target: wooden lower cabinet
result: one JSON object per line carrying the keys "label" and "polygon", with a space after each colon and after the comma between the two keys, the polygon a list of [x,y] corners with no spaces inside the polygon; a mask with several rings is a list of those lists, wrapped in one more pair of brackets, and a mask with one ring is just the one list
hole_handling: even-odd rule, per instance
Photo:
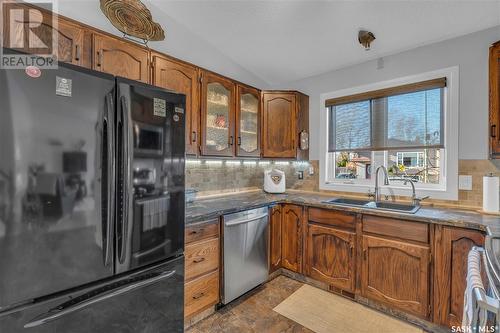
{"label": "wooden lower cabinet", "polygon": [[429,246],[410,243],[371,236],[363,235],[362,239],[361,292],[364,297],[378,301],[390,307],[401,310],[425,318],[429,315],[429,306],[430,254]]}
{"label": "wooden lower cabinet", "polygon": [[185,293],[184,316],[189,317],[206,309],[219,301],[219,271],[213,272],[190,281],[185,284]]}
{"label": "wooden lower cabinet", "polygon": [[203,274],[204,273],[217,270],[219,266],[219,245],[220,241],[218,237],[187,245],[185,251],[185,279],[189,280]]}
{"label": "wooden lower cabinet", "polygon": [[302,272],[302,221],[303,207],[296,205],[286,204],[283,205],[282,220],[281,247],[282,263],[282,267],[295,272],[300,273]]}
{"label": "wooden lower cabinet", "polygon": [[463,310],[463,298],[466,285],[467,263],[468,253],[473,246],[482,246],[484,243],[484,236],[482,232],[467,229],[443,226],[435,226],[434,250],[435,248],[434,265],[435,269],[434,278],[433,317],[433,321],[438,324],[445,326],[461,325]]}
{"label": "wooden lower cabinet", "polygon": [[275,271],[281,267],[282,259],[281,243],[282,225],[282,206],[277,205],[270,208],[270,267],[269,269],[270,273]]}
{"label": "wooden lower cabinet", "polygon": [[355,272],[356,258],[355,254],[356,234],[352,232],[314,224],[309,224],[307,235],[307,256],[305,260],[305,268],[306,274],[312,278],[329,284],[341,289],[354,292],[355,286]]}
{"label": "wooden lower cabinet", "polygon": [[185,268],[184,317],[188,318],[205,310],[219,302],[220,237],[219,236],[219,218],[200,223],[196,225],[188,226],[185,233]]}

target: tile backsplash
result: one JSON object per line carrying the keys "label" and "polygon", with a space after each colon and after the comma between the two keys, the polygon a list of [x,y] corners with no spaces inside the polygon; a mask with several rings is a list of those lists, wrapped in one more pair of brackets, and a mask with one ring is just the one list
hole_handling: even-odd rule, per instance
{"label": "tile backsplash", "polygon": [[[284,161],[224,160],[208,160],[188,159],[186,163],[186,187],[194,189],[198,191],[198,196],[235,192],[263,188],[264,171],[270,169],[278,169],[285,172],[286,184],[286,189],[296,189],[314,191],[318,191],[318,165],[317,161],[306,162]],[[303,171],[304,179],[298,179],[298,172]],[[314,175],[309,174],[309,167],[313,167]]]}
{"label": "tile backsplash", "polygon": [[[258,161],[250,160],[246,161],[230,160],[193,160],[186,161],[186,187],[196,189],[199,196],[222,194],[263,188],[264,171],[273,168],[280,169],[286,173],[286,189],[327,192],[333,195],[366,196],[349,192],[319,191],[319,161],[315,160],[304,162],[280,161]],[[472,191],[459,190],[459,199],[454,201],[450,200],[426,200],[427,203],[454,206],[471,209],[480,209],[482,205],[482,176],[491,173],[500,177],[500,161],[492,160],[459,160],[459,175],[472,175]],[[303,171],[305,177],[299,181],[298,176],[298,171]],[[309,174],[309,167],[313,167],[314,175]],[[403,196],[397,199],[408,199]]]}

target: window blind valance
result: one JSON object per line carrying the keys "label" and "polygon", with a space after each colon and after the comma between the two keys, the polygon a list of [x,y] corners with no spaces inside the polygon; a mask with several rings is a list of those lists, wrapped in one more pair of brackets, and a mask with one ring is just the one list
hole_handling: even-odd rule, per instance
{"label": "window blind valance", "polygon": [[[349,102],[329,105],[329,135],[328,140],[330,152],[347,151],[365,151],[415,149],[444,148],[443,95],[446,79],[442,78],[398,87],[380,90],[376,94],[366,95],[374,98],[351,98],[361,94],[335,99]],[[414,90],[409,90],[410,85]],[[390,90],[391,94],[387,94]]]}
{"label": "window blind valance", "polygon": [[344,104],[385,97],[419,91],[446,87],[446,78],[444,77],[440,78],[413,83],[389,88],[382,89],[356,94],[329,99],[325,101],[325,107]]}

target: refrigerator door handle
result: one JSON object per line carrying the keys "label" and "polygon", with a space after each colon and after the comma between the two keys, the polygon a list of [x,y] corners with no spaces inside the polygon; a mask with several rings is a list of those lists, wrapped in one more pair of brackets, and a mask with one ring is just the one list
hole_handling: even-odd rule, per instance
{"label": "refrigerator door handle", "polygon": [[125,97],[121,96],[120,99],[120,120],[119,120],[121,132],[120,141],[120,147],[118,163],[119,174],[118,177],[119,187],[118,191],[120,200],[118,211],[121,214],[117,220],[119,237],[120,239],[118,243],[118,259],[121,264],[125,263],[128,239],[128,229],[130,214],[129,209],[130,193],[133,189],[129,189],[129,183],[132,175],[130,174],[131,154],[130,148],[132,144],[129,115],[128,109]]}
{"label": "refrigerator door handle", "polygon": [[103,176],[105,177],[106,190],[101,195],[106,198],[106,203],[103,203],[106,210],[102,217],[102,230],[104,261],[104,265],[106,266],[110,265],[111,261],[112,245],[113,245],[112,234],[114,219],[114,208],[115,192],[114,171],[115,167],[114,148],[114,140],[115,136],[114,131],[114,115],[113,98],[109,93],[106,97],[106,110],[102,122],[102,134],[103,140],[106,140],[105,145],[103,142],[103,149],[106,148],[106,152],[103,152],[102,159],[106,158],[106,162],[102,161],[103,172]]}
{"label": "refrigerator door handle", "polygon": [[174,270],[157,273],[151,273],[141,276],[141,275],[116,283],[115,283],[92,290],[85,294],[59,305],[36,317],[24,325],[24,328],[30,328],[39,326],[58,319],[81,309],[102,301],[136,290],[169,278],[177,272]]}

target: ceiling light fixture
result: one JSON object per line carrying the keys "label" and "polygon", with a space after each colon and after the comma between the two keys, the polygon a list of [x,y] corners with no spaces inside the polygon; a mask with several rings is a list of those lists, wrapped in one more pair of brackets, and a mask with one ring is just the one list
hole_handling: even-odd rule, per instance
{"label": "ceiling light fixture", "polygon": [[360,44],[364,47],[366,51],[369,51],[370,49],[371,44],[376,38],[374,34],[372,32],[364,30],[360,30],[358,33],[358,40]]}

